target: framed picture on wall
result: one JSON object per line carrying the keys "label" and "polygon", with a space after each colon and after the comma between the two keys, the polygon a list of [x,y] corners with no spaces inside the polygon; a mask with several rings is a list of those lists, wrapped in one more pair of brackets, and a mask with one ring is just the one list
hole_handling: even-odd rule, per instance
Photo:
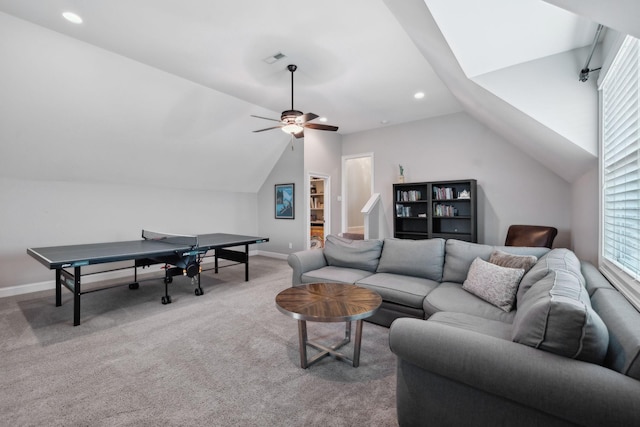
{"label": "framed picture on wall", "polygon": [[275,184],[275,219],[294,219],[294,183],[288,184]]}

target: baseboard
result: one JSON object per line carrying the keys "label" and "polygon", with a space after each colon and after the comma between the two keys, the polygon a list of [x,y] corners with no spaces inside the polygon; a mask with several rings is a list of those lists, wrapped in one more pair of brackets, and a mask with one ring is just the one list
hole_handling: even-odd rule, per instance
{"label": "baseboard", "polygon": [[0,288],[0,298],[15,296],[25,294],[42,291],[55,289],[55,280],[51,280],[49,281],[41,282]]}
{"label": "baseboard", "polygon": [[281,259],[286,261],[289,255],[290,254],[285,254],[273,252],[265,251],[258,250],[257,252],[256,250],[256,255],[259,255],[267,257]]}
{"label": "baseboard", "polygon": [[[40,282],[0,288],[0,298],[8,297],[55,289],[55,278],[51,280]],[[82,283],[91,283],[116,279],[121,279],[129,277],[133,278],[133,273],[128,268],[123,270],[113,271],[83,276]],[[249,251],[249,256],[260,255],[275,258],[286,259],[287,255],[268,252],[256,251]],[[139,279],[154,274],[158,274],[158,270],[143,269],[139,267],[137,275]],[[207,257],[202,261],[202,265],[208,267],[209,264],[214,264],[214,257]],[[51,277],[56,274],[51,269]]]}

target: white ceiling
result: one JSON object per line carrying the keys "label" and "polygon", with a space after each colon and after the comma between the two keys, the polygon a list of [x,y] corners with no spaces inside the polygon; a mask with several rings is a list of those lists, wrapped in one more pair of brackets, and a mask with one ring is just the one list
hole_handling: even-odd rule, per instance
{"label": "white ceiling", "polygon": [[[0,0],[0,10],[15,16],[114,52],[273,111],[276,119],[281,111],[290,109],[290,74],[285,68],[290,62],[299,66],[295,76],[295,109],[328,117],[328,123],[340,126],[340,133],[350,133],[381,126],[382,121],[392,124],[461,111],[461,107],[443,84],[381,1],[363,0],[337,0],[292,2],[283,0],[238,0],[232,1],[190,0],[179,2],[172,0],[98,0],[87,2],[63,0],[28,1]],[[69,24],[60,14],[70,9],[85,19],[82,25]],[[269,66],[263,59],[280,51],[286,58]],[[416,91],[424,91],[427,96],[419,102],[412,97]],[[270,124],[255,118],[255,130]]]}
{"label": "white ceiling", "polygon": [[[462,111],[460,105],[438,77],[381,0],[336,0],[291,2],[286,0],[236,0],[232,2],[197,0],[178,2],[171,0],[96,0],[88,2],[64,0],[0,0],[1,11],[122,55],[238,98],[277,113],[290,108],[290,76],[286,68],[290,62],[300,66],[295,75],[295,108],[324,116],[344,134],[410,121]],[[425,0],[468,77],[589,44],[593,37],[593,24],[561,9],[536,0],[513,2],[508,0],[460,1]],[[80,26],[67,22],[60,14],[70,9],[85,19]],[[262,60],[279,52],[288,56],[270,66]],[[417,101],[412,95],[418,91],[426,92],[426,98]],[[269,123],[255,119],[255,129],[266,127]]]}
{"label": "white ceiling", "polygon": [[[401,6],[403,0],[326,0],[321,2],[273,0],[237,0],[232,2],[216,0],[91,0],[0,0],[0,11],[231,96],[215,96],[217,116],[206,127],[208,141],[224,141],[225,160],[219,158],[221,175],[240,168],[254,168],[266,158],[272,161],[278,153],[265,153],[237,142],[267,134],[273,139],[277,130],[253,135],[250,130],[268,127],[271,122],[249,117],[252,113],[277,118],[281,111],[290,109],[290,75],[285,66],[293,62],[299,67],[295,74],[295,109],[328,117],[328,124],[339,126],[339,133],[345,134],[462,111],[471,104],[447,76],[445,68],[439,67],[436,73],[424,54],[424,47],[416,47],[415,34],[423,28],[410,28],[389,9]],[[475,0],[417,0],[426,4],[456,59],[469,77],[587,45],[592,42],[595,24],[540,0]],[[64,20],[60,14],[70,10],[82,16],[84,23],[75,25]],[[245,191],[255,191],[259,176],[247,176]],[[279,52],[287,57],[271,65],[262,60]],[[198,114],[198,104],[180,109],[179,115]],[[215,128],[220,121],[227,123],[223,133],[215,135]],[[185,151],[202,148],[184,141]],[[418,90],[427,94],[421,101],[413,98]],[[265,177],[274,163],[264,162]],[[196,120],[204,126],[203,109]],[[229,116],[238,114],[244,116],[231,120]]]}
{"label": "white ceiling", "polygon": [[[454,2],[445,0],[424,0],[467,77],[472,77],[592,44],[597,24],[565,10],[538,0],[527,0],[515,2],[511,0],[458,0]],[[465,13],[456,13],[463,9]]]}

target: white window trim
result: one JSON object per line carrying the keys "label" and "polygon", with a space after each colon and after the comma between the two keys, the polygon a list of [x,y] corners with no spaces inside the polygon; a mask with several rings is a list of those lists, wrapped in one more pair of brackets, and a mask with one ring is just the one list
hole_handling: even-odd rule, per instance
{"label": "white window trim", "polygon": [[599,216],[598,267],[601,272],[621,294],[622,294],[640,311],[640,281],[629,274],[613,262],[603,257],[603,212],[604,176],[602,164],[604,154],[603,139],[602,114],[602,98],[600,89],[602,85],[606,80],[607,73],[612,62],[621,47],[626,35],[620,35],[615,41],[611,49],[611,53],[605,61],[598,80],[599,98],[599,175]]}

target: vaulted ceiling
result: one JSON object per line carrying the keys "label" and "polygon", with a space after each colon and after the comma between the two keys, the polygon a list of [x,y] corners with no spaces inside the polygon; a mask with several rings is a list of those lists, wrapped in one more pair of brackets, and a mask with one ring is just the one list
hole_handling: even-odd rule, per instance
{"label": "vaulted ceiling", "polygon": [[[466,111],[571,182],[587,169],[594,156],[593,150],[573,138],[571,131],[556,130],[543,118],[533,116],[491,90],[491,82],[483,76],[591,45],[598,22],[623,30],[637,28],[638,5],[622,0],[599,6],[597,1],[557,0],[539,1],[475,0],[364,0],[309,2],[238,0],[231,2],[196,0],[177,2],[170,0],[96,0],[89,2],[65,0],[0,0],[1,12],[140,63],[210,90],[208,96],[176,99],[173,122],[164,123],[164,133],[152,137],[167,139],[160,149],[170,149],[172,138],[180,142],[180,151],[192,155],[197,171],[203,167],[198,158],[222,156],[216,165],[223,176],[241,167],[253,171],[238,191],[256,191],[255,182],[266,175],[289,139],[277,130],[257,134],[250,132],[272,123],[248,116],[254,114],[276,118],[291,106],[289,63],[299,65],[295,75],[295,109],[324,116],[344,134]],[[143,148],[137,153],[153,162],[153,143],[142,134],[135,136]],[[72,24],[61,17],[64,11],[72,11],[83,17],[83,24]],[[205,156],[197,153],[204,143],[202,133],[216,148]],[[277,53],[285,56],[271,64],[267,59]],[[214,178],[205,188],[222,188]],[[414,93],[423,91],[425,98],[415,100]],[[73,156],[74,147],[60,147]],[[566,165],[567,158],[575,160],[575,166]],[[579,68],[569,71],[577,76]]]}

